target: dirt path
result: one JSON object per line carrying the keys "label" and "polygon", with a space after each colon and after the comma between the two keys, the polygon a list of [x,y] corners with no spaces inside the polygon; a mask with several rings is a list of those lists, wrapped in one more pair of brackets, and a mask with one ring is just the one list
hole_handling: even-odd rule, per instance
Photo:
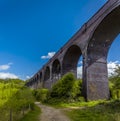
{"label": "dirt path", "polygon": [[37,104],[41,109],[42,113],[40,117],[40,121],[70,121],[62,112],[62,110],[53,108],[48,106],[43,105],[38,102],[36,102],[36,106]]}

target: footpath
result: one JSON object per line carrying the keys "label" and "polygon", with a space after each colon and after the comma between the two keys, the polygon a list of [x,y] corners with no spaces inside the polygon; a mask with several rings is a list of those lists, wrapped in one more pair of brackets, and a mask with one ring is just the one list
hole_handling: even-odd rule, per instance
{"label": "footpath", "polygon": [[39,107],[41,108],[41,112],[42,112],[40,117],[40,121],[71,121],[68,119],[69,118],[65,116],[61,109],[55,109],[55,108],[44,105],[39,102],[34,103]]}

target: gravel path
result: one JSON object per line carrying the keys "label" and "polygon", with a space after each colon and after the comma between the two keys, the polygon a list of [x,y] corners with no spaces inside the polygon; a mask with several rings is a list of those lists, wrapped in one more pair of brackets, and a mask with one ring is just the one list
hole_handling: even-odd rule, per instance
{"label": "gravel path", "polygon": [[56,109],[52,107],[47,106],[39,103],[40,102],[36,102],[36,106],[37,104],[41,109],[42,113],[40,117],[40,121],[70,121],[63,113],[61,109]]}

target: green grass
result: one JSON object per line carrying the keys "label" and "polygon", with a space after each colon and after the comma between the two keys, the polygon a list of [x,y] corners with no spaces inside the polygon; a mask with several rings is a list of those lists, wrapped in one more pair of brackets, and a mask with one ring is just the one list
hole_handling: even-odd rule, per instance
{"label": "green grass", "polygon": [[102,103],[106,102],[110,102],[109,101],[103,100],[94,101],[86,102],[85,101],[79,102],[69,102],[65,100],[66,101],[62,100],[56,99],[50,99],[52,100],[48,100],[50,101],[44,104],[51,106],[55,108],[64,108],[77,107],[90,107],[95,106]]}
{"label": "green grass", "polygon": [[40,121],[40,117],[41,111],[39,107],[35,106],[34,110],[29,111],[20,121]]}
{"label": "green grass", "polygon": [[70,121],[120,121],[120,101],[115,101],[111,102],[106,102],[105,104],[105,102],[92,107],[86,107],[82,109],[72,109],[65,111],[66,115],[72,120]]}

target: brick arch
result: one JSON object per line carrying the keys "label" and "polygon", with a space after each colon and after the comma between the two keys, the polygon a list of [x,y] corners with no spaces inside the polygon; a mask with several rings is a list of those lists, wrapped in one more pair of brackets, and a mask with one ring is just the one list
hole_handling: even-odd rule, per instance
{"label": "brick arch", "polygon": [[[94,22],[98,21],[96,22],[98,23],[95,23],[95,25],[95,26],[92,30],[89,35],[89,37],[88,41],[92,41],[91,40],[91,39],[93,36],[95,32],[98,28],[101,23],[114,11],[117,9],[120,9],[120,2],[117,0],[113,2],[113,0],[108,0],[106,4],[110,2],[111,4],[112,5],[108,7],[111,7],[108,9],[101,13],[103,13],[103,14],[97,17],[94,16],[96,15],[93,16],[94,20]],[[90,26],[93,24],[94,24],[94,23],[93,23],[89,21],[91,21],[92,17],[88,22],[89,23],[90,22],[90,23],[89,27]],[[97,12],[99,13],[100,12],[102,8]],[[89,42],[87,44],[87,46],[89,46]],[[105,6],[104,4],[103,8]],[[113,6],[113,4],[114,4],[114,5]],[[110,19],[110,21],[111,21],[111,20]],[[87,24],[86,25],[87,27]]]}
{"label": "brick arch", "polygon": [[62,73],[63,75],[68,72],[70,72],[74,73],[77,78],[77,67],[78,61],[80,57],[82,54],[80,47],[76,45],[73,45],[69,47],[66,52],[63,58],[62,65]]}
{"label": "brick arch", "polygon": [[44,81],[46,81],[50,79],[50,70],[49,66],[47,66],[44,73]]}
{"label": "brick arch", "polygon": [[43,76],[42,72],[38,73],[40,74],[40,82],[42,82],[42,78]]}
{"label": "brick arch", "polygon": [[109,49],[112,43],[117,36],[119,33],[120,35],[120,6],[116,8],[105,17],[97,27],[94,32],[88,44],[87,51],[87,52],[89,56],[89,58],[94,57],[93,53],[94,54],[99,56],[95,56],[96,60],[100,59],[103,55],[105,60],[106,59],[108,54]]}
{"label": "brick arch", "polygon": [[59,60],[57,59],[53,61],[52,66],[52,79],[55,80],[56,80],[60,79],[61,75],[61,65]]}
{"label": "brick arch", "polygon": [[36,88],[38,88],[39,82],[39,74],[37,74],[35,78],[36,84]]}
{"label": "brick arch", "polygon": [[39,77],[40,79],[39,72],[36,76],[36,81],[39,82]]}

